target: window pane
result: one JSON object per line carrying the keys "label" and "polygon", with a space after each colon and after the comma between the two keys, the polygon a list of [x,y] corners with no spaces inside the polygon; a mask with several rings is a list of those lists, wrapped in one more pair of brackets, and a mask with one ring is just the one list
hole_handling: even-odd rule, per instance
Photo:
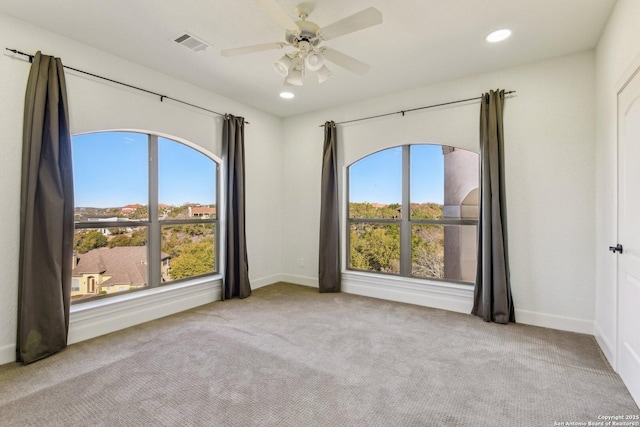
{"label": "window pane", "polygon": [[479,154],[465,150],[446,146],[434,145],[412,145],[411,150],[411,220],[448,218],[477,219],[477,215],[479,176]]}
{"label": "window pane", "polygon": [[159,218],[164,219],[197,218],[216,218],[217,212],[216,202],[217,176],[217,163],[203,154],[183,144],[160,137],[158,141],[159,159]]}
{"label": "window pane", "polygon": [[477,245],[477,225],[413,225],[412,230],[412,275],[421,277],[453,280],[457,281],[474,282],[476,273]]}
{"label": "window pane", "polygon": [[216,272],[215,257],[215,224],[211,223],[198,224],[166,225],[161,227],[162,243],[161,274],[162,282],[186,278],[203,274]]}
{"label": "window pane", "polygon": [[424,219],[443,219],[444,192],[444,164],[443,147],[439,145],[412,145],[410,154],[411,158],[410,167],[410,202],[411,220]]}
{"label": "window pane", "polygon": [[102,132],[75,136],[72,139],[73,171],[74,175],[75,217],[76,221],[91,219],[119,218],[147,219],[148,189],[148,135],[125,132]]}
{"label": "window pane", "polygon": [[[100,295],[117,293],[161,284],[153,281],[160,269],[160,283],[216,272],[217,182],[218,164],[204,154],[186,145],[168,139],[132,132],[101,132],[72,137],[75,190],[75,230],[72,287],[72,300],[87,300]],[[149,209],[159,212],[159,217],[149,218]],[[144,226],[132,226],[133,219]],[[150,166],[157,163],[158,173]],[[149,277],[149,264],[154,269]]]}
{"label": "window pane", "polygon": [[351,165],[349,169],[349,218],[401,218],[402,190],[402,147],[394,147],[368,156]]}
{"label": "window pane", "polygon": [[400,225],[393,224],[351,223],[350,228],[350,257],[349,268],[363,270],[393,273],[399,274],[400,270]]}
{"label": "window pane", "polygon": [[71,296],[73,301],[105,294],[112,294],[148,286],[147,271],[147,227],[115,227],[110,228],[98,228],[76,229],[74,235],[74,252],[72,276],[72,291]]}

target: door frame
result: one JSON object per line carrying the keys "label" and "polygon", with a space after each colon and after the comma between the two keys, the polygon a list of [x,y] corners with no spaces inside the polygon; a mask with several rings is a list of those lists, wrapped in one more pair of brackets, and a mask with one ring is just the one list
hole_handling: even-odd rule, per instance
{"label": "door frame", "polygon": [[[620,157],[620,144],[619,123],[620,119],[619,102],[619,97],[621,93],[630,83],[637,74],[640,73],[640,51],[628,64],[611,89],[615,94],[615,98],[611,101],[615,102],[615,161],[613,173],[615,174],[615,189],[613,195],[613,208],[611,214],[615,221],[615,236],[609,236],[610,240],[605,242],[607,245],[619,241],[619,215],[620,167],[619,163]],[[615,311],[614,322],[614,335],[610,338],[614,341],[610,343],[604,332],[601,337],[602,343],[598,340],[599,344],[605,344],[606,350],[605,355],[609,354],[611,358],[607,357],[611,365],[615,372],[619,372],[619,360],[620,356],[619,351],[620,311],[620,289],[618,267],[618,258],[616,255],[613,270],[613,274],[610,276],[614,285],[614,307],[611,308]],[[611,252],[607,252],[607,256],[611,256]]]}
{"label": "door frame", "polygon": [[[616,134],[616,165],[615,169],[616,177],[615,207],[616,229],[616,239],[615,244],[621,242],[620,228],[620,204],[621,200],[620,196],[621,186],[620,177],[621,169],[620,164],[621,144],[620,121],[621,117],[620,104],[620,96],[623,92],[635,78],[640,78],[640,55],[638,55],[625,71],[617,86],[616,97],[616,122],[615,126]],[[615,319],[614,366],[613,367],[616,372],[620,372],[622,351],[620,351],[621,343],[621,297],[620,263],[620,258],[616,254],[615,267]]]}

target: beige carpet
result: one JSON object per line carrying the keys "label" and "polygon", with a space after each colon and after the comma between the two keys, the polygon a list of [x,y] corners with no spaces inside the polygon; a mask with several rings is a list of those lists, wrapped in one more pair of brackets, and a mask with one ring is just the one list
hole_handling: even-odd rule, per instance
{"label": "beige carpet", "polygon": [[0,366],[0,426],[486,426],[552,426],[557,423],[597,421],[599,415],[636,414],[640,412],[618,376],[611,370],[591,336],[520,325],[490,325],[473,316],[344,294],[319,294],[316,289],[281,283],[255,290],[250,298],[215,303],[72,346],[60,354],[25,367],[14,364]]}

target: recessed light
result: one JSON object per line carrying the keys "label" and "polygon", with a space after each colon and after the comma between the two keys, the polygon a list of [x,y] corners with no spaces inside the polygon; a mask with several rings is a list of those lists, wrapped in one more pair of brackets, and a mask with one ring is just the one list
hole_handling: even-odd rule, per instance
{"label": "recessed light", "polygon": [[282,92],[278,95],[282,98],[285,99],[292,99],[296,96],[291,92]]}
{"label": "recessed light", "polygon": [[493,43],[505,40],[506,39],[511,35],[511,30],[507,29],[501,29],[491,33],[486,36],[486,40],[489,42]]}

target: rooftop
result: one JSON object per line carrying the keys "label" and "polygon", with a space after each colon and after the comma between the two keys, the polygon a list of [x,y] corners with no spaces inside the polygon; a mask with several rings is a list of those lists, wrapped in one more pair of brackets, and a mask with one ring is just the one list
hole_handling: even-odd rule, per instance
{"label": "rooftop", "polygon": [[[110,248],[104,247],[92,250],[86,253],[76,255],[77,261],[75,267],[72,271],[72,276],[79,276],[83,274],[100,274],[112,277],[102,283],[107,285],[120,284],[139,285],[147,283],[147,250],[146,246],[122,246]],[[163,261],[171,256],[163,252],[161,255]]]}

